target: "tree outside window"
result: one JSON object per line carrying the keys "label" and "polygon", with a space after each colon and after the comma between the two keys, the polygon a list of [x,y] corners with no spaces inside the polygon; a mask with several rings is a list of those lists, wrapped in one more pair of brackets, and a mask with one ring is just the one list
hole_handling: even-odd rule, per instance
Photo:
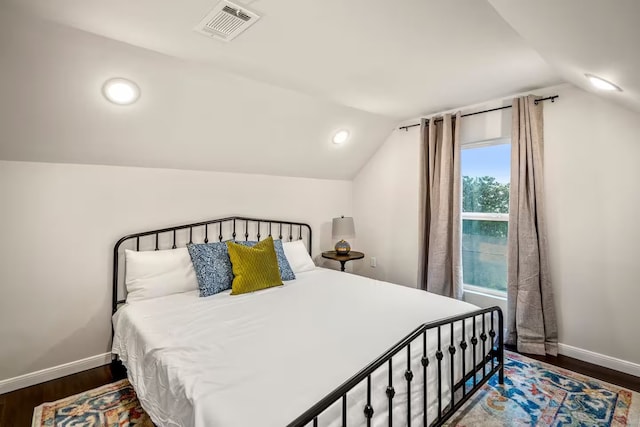
{"label": "tree outside window", "polygon": [[484,145],[462,149],[462,221],[462,244],[463,280],[465,284],[501,292],[506,292],[507,272],[506,253],[508,228],[509,194],[510,144]]}

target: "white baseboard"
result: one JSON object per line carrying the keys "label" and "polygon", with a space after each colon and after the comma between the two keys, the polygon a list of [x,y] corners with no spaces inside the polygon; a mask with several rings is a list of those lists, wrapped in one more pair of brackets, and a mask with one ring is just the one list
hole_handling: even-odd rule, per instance
{"label": "white baseboard", "polygon": [[594,364],[632,375],[640,377],[640,364],[635,363],[609,356],[561,343],[558,343],[558,350],[560,354]]}
{"label": "white baseboard", "polygon": [[59,378],[86,370],[105,365],[111,362],[111,353],[104,353],[76,361],[63,364],[49,368],[0,381],[0,394],[10,392],[19,389]]}

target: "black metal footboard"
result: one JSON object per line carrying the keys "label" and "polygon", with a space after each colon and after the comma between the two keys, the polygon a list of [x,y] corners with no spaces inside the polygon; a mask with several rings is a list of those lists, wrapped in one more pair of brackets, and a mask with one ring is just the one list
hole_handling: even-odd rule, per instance
{"label": "black metal footboard", "polygon": [[[497,372],[500,385],[504,379],[504,328],[502,310],[497,306],[424,324],[419,327],[379,357],[290,423],[288,427],[318,426],[323,425],[323,416],[327,416],[327,409],[341,408],[329,417],[332,424],[341,416],[341,427],[349,427],[348,420],[353,424],[354,414],[349,412],[359,412],[356,424],[370,426],[377,415],[385,416],[390,427],[401,412],[407,426],[417,419],[421,421],[414,424],[425,426],[441,426],[486,382]],[[350,392],[360,385],[365,388],[366,402],[363,406],[349,407],[348,402]],[[386,363],[388,372],[383,384],[374,384],[374,373]],[[436,374],[437,400],[430,395],[428,376]],[[394,407],[394,399],[399,391],[407,398],[403,408]],[[420,352],[419,373],[412,364],[412,354],[415,358],[416,345]],[[412,407],[412,393],[420,393],[422,405]],[[416,375],[422,375],[422,387],[412,387]],[[429,418],[429,404],[431,400],[436,416]],[[406,363],[394,363],[394,358],[406,357]],[[399,374],[404,378],[402,384],[394,383]],[[386,404],[381,404],[381,397]]]}

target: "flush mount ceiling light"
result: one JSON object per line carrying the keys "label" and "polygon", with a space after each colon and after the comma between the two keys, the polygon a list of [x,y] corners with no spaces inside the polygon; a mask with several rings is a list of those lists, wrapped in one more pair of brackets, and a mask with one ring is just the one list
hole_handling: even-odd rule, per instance
{"label": "flush mount ceiling light", "polygon": [[594,75],[590,74],[584,74],[589,80],[592,85],[596,88],[600,90],[609,91],[622,91],[622,89],[616,85],[608,81]]}
{"label": "flush mount ceiling light", "polygon": [[340,130],[334,135],[332,140],[334,144],[341,144],[347,141],[350,135],[349,131],[345,130]]}
{"label": "flush mount ceiling light", "polygon": [[120,105],[129,105],[135,102],[140,97],[140,88],[132,81],[122,78],[114,78],[106,81],[103,87],[103,94],[112,103]]}

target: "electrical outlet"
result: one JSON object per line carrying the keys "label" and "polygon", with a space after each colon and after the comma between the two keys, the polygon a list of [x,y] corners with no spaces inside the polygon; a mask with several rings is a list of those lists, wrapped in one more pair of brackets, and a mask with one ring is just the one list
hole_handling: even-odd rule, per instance
{"label": "electrical outlet", "polygon": [[370,266],[374,268],[377,266],[377,262],[376,257],[371,257],[370,260]]}

